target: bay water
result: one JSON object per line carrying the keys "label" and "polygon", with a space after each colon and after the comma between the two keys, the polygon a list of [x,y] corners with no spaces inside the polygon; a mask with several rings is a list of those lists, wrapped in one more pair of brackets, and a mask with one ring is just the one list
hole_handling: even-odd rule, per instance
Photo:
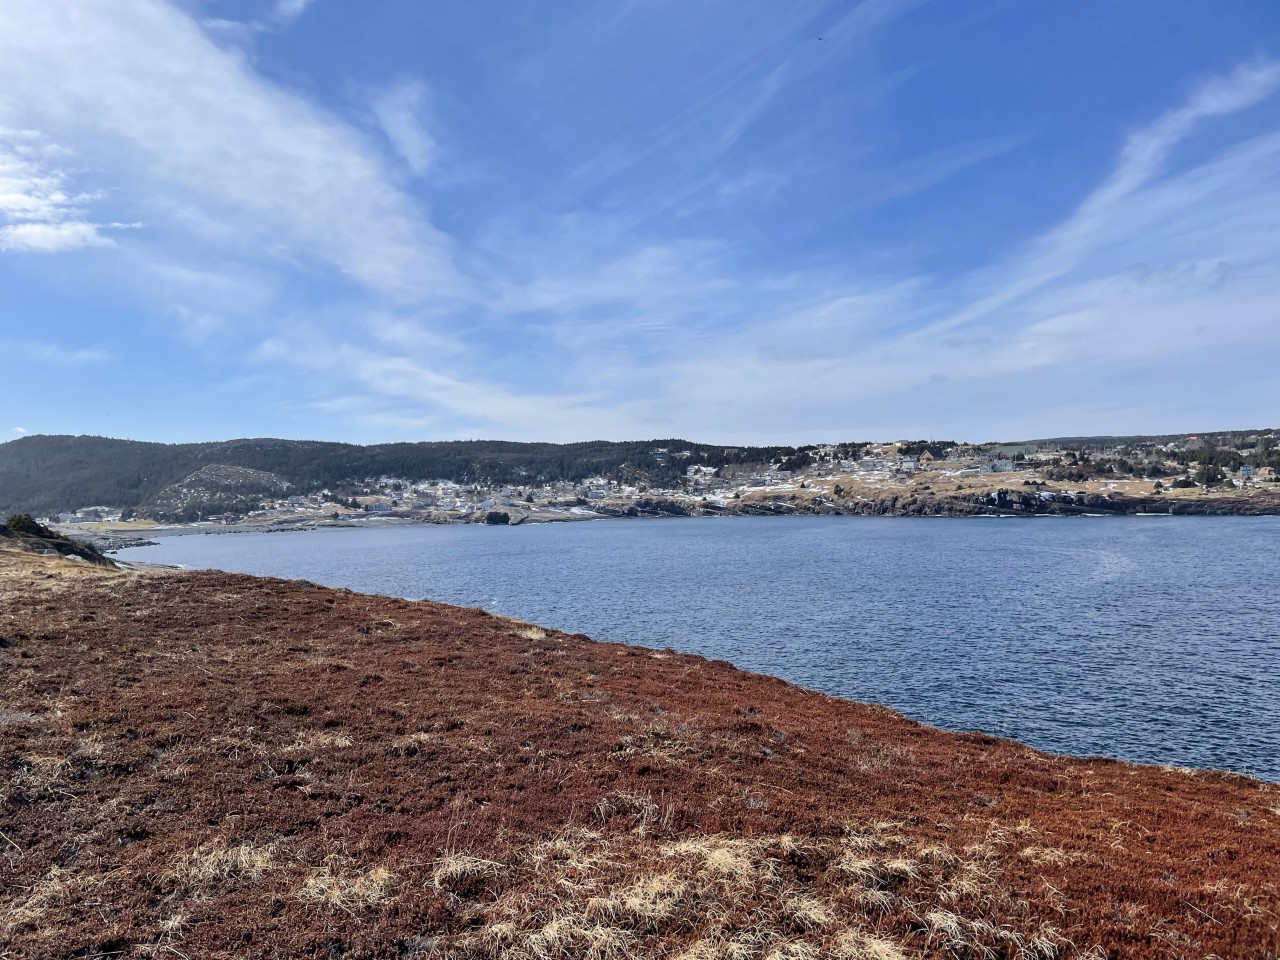
{"label": "bay water", "polygon": [[1129,518],[964,519],[791,517],[598,521],[517,526],[441,525],[164,537],[158,546],[125,550],[120,558],[295,578],[358,590],[472,606],[601,639],[702,654],[842,697],[884,704],[934,726],[1013,737],[1053,752],[1232,770],[1280,782],[1280,518],[1133,517]]}

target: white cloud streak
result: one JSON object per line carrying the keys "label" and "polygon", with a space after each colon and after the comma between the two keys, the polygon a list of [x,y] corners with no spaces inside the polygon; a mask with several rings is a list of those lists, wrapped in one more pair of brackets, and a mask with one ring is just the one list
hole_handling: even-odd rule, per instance
{"label": "white cloud streak", "polygon": [[[612,415],[632,425],[626,435],[652,435],[665,423],[678,424],[685,434],[795,441],[799,423],[811,439],[847,435],[893,436],[912,423],[924,431],[942,408],[950,421],[969,416],[971,435],[1107,431],[1172,422],[1189,408],[1187,398],[1152,394],[1152,372],[1256,364],[1265,356],[1280,362],[1275,333],[1280,320],[1280,240],[1269,212],[1280,208],[1280,132],[1215,151],[1188,170],[1164,174],[1174,149],[1213,118],[1246,110],[1274,92],[1280,79],[1274,64],[1253,63],[1203,85],[1180,107],[1130,135],[1113,169],[1066,220],[1032,241],[1030,256],[1012,258],[946,284],[924,278],[858,281],[814,273],[730,278],[712,246],[656,248],[557,275],[553,263],[574,263],[561,247],[542,250],[535,283],[507,290],[500,302],[505,310],[543,310],[556,317],[557,343],[581,358],[573,369],[578,385],[608,394]],[[1212,376],[1184,385],[1171,372],[1170,386],[1190,390],[1202,406],[1214,406]]]}
{"label": "white cloud streak", "polygon": [[83,208],[91,198],[70,193],[66,174],[56,168],[55,163],[66,155],[67,151],[46,142],[34,131],[0,129],[0,251],[47,253],[111,245],[113,241],[99,233],[99,226],[83,219]]}
{"label": "white cloud streak", "polygon": [[289,261],[306,258],[334,266],[359,284],[407,301],[452,291],[456,286],[448,239],[426,222],[416,204],[392,184],[375,151],[356,131],[293,94],[263,82],[238,54],[218,49],[191,19],[159,0],[137,0],[108,6],[89,0],[10,0],[0,7],[0,123],[46,126],[56,137],[92,147],[94,159],[117,175],[112,188],[156,219],[171,220],[175,211],[192,210],[191,224],[205,222],[213,226],[203,239],[232,238],[224,244]]}
{"label": "white cloud streak", "polygon": [[31,340],[0,340],[0,349],[14,355],[20,356],[32,362],[62,366],[77,366],[104,363],[114,358],[112,352],[102,347],[84,348],[68,348],[56,343]]}
{"label": "white cloud streak", "polygon": [[382,131],[396,152],[413,174],[420,176],[427,172],[435,150],[435,142],[425,127],[422,119],[426,105],[426,86],[419,80],[405,79],[375,94],[372,99],[372,110]]}
{"label": "white cloud streak", "polygon": [[52,253],[115,245],[112,240],[101,235],[95,225],[82,222],[65,222],[61,223],[30,223],[12,224],[0,228],[0,251],[16,252]]}
{"label": "white cloud streak", "polygon": [[[1275,357],[1280,247],[1271,212],[1280,208],[1280,133],[1217,149],[1188,169],[1168,173],[1177,148],[1213,120],[1259,104],[1280,86],[1280,66],[1261,60],[1203,84],[1183,104],[1130,135],[1111,170],[1060,224],[1027,242],[1027,252],[952,279],[875,275],[858,263],[798,269],[742,261],[733,241],[637,235],[634,209],[541,217],[536,231],[473,223],[478,242],[462,251],[429,220],[373,138],[254,72],[244,55],[218,48],[194,22],[160,0],[105,5],[88,0],[7,0],[0,8],[0,124],[43,133],[0,141],[0,247],[10,250],[92,249],[113,242],[86,212],[109,208],[119,219],[144,218],[149,227],[108,252],[171,299],[169,309],[195,344],[219,337],[239,308],[253,318],[272,317],[253,360],[297,373],[289,382],[318,408],[357,425],[420,434],[570,439],[683,434],[728,440],[795,440],[921,432],[936,413],[1008,434],[1031,419],[1018,405],[1053,414],[1035,433],[1113,430],[1124,410],[1175,409],[1173,401],[1107,385],[1137,368],[1191,366],[1205,356]],[[718,162],[812,63],[753,50],[735,56],[669,120],[613,144],[571,178],[601,184],[668,147],[675,154],[668,183],[715,187]],[[368,102],[383,134],[410,173],[426,179],[435,167],[426,85],[407,78]],[[962,143],[902,167],[867,205],[924,189],[1018,144],[1007,137]],[[824,33],[836,48],[852,45],[915,5],[901,0],[867,0]],[[290,280],[330,279],[343,274],[355,292],[331,310],[284,309],[280,292]],[[8,345],[37,363],[84,364],[111,359],[106,351],[19,340]],[[90,197],[71,186],[87,180],[104,188]],[[300,16],[306,3],[293,3],[282,18]]]}
{"label": "white cloud streak", "polygon": [[1247,109],[1273,94],[1280,83],[1280,65],[1266,60],[1242,65],[1226,76],[1214,78],[1199,86],[1186,103],[1132,134],[1127,140],[1114,170],[1080,205],[1070,218],[1036,242],[1031,256],[1018,265],[998,289],[920,335],[929,336],[976,321],[1063,276],[1073,270],[1101,232],[1112,224],[1125,201],[1159,175],[1174,148],[1191,134],[1202,121]]}
{"label": "white cloud streak", "polygon": [[277,0],[273,12],[273,19],[278,23],[285,25],[291,24],[301,17],[308,7],[312,4],[313,0]]}
{"label": "white cloud streak", "polygon": [[241,21],[212,17],[201,20],[200,25],[211,38],[251,54],[257,40],[263,34],[284,32],[294,25],[311,5],[314,0],[277,0],[276,4],[264,18]]}

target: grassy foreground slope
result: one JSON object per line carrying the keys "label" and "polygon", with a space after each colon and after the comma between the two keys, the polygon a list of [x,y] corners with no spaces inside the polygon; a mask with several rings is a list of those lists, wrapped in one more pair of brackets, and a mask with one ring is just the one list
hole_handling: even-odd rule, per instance
{"label": "grassy foreground slope", "polygon": [[936,731],[881,708],[842,701],[698,657],[594,642],[471,610],[219,573],[138,574],[0,550],[0,956],[14,958],[165,957],[853,958],[960,957],[1274,958],[1280,949],[1280,790],[1236,776],[1047,756],[1015,742]]}

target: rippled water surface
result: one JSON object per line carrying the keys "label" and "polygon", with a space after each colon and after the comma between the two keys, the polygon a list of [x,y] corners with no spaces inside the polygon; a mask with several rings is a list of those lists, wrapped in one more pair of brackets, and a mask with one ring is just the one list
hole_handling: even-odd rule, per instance
{"label": "rippled water surface", "polygon": [[1018,738],[1047,750],[1241,771],[1280,781],[1280,518],[1184,518],[961,520],[810,517],[595,522],[513,527],[439,526],[164,538],[160,546],[124,551],[123,558],[306,579],[355,589],[474,606],[599,638],[699,653],[842,696],[887,704],[919,720],[950,729],[979,729]]}

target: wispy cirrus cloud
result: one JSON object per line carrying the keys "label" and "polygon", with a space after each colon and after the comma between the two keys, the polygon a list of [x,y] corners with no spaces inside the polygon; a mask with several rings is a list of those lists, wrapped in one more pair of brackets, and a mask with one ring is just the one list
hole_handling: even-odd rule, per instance
{"label": "wispy cirrus cloud", "polygon": [[[421,201],[407,193],[377,146],[351,123],[256,73],[250,60],[211,41],[209,32],[164,0],[131,0],[108,11],[89,0],[71,0],[55,7],[36,0],[14,0],[0,9],[0,122],[28,125],[83,152],[106,196],[103,204],[146,220],[149,229],[115,254],[151,298],[168,297],[170,312],[190,342],[203,345],[233,327],[237,308],[256,323],[274,315],[263,334],[291,348],[258,350],[257,357],[314,371],[335,382],[345,373],[360,390],[502,429],[535,423],[641,424],[643,415],[610,413],[610,392],[573,389],[574,368],[594,366],[582,349],[605,341],[580,332],[595,314],[631,333],[697,325],[712,315],[705,298],[735,283],[677,258],[703,259],[699,240],[626,249],[621,232],[614,252],[582,259],[576,276],[538,259],[494,258],[481,248],[468,251],[466,271],[457,265],[458,244],[433,224]],[[799,68],[774,56],[762,34],[753,49],[721,72],[688,114],[666,129],[667,149],[695,132],[703,145],[690,154],[708,162],[732,148],[779,96]],[[427,87],[410,78],[385,89],[372,102],[380,127],[398,157],[418,177],[430,172],[435,140],[423,123]],[[560,351],[564,364],[538,389],[494,366],[478,343],[490,331],[510,331],[518,315],[534,341]],[[297,345],[295,321],[283,298],[298,278],[309,276],[339,290],[335,302],[351,304],[344,318],[334,313],[312,341],[327,343],[322,362]],[[297,17],[307,5],[287,2],[274,8],[279,23]],[[886,16],[912,4],[875,2]],[[460,336],[440,335],[446,316]],[[540,273],[531,279],[519,275],[526,266]],[[714,116],[706,137],[699,127]]]}
{"label": "wispy cirrus cloud", "polygon": [[[1006,430],[1034,433],[1114,431],[1127,422],[1173,422],[1203,401],[1203,381],[1188,395],[1178,390],[1198,370],[1280,361],[1275,334],[1280,288],[1280,240],[1263,211],[1280,209],[1280,132],[1271,132],[1218,149],[1187,168],[1168,174],[1166,167],[1176,147],[1210,120],[1254,107],[1280,86],[1276,64],[1251,62],[1195,89],[1185,103],[1129,135],[1111,170],[1066,219],[1030,242],[1031,253],[988,265],[947,285],[921,278],[892,288],[879,284],[866,296],[841,295],[798,314],[779,309],[737,331],[732,349],[707,352],[682,343],[670,383],[677,407],[717,409],[717,416],[735,417],[735,407],[757,423],[789,420],[777,411],[823,410],[822,400],[839,409],[860,411],[858,422],[873,432],[911,421],[925,428],[939,404],[963,404],[991,420],[991,403],[1019,406],[1018,396],[1034,397],[1034,415],[1010,411],[1001,418]],[[753,383],[752,402],[745,407],[720,403],[738,381]],[[1168,383],[1170,395],[1158,399],[1160,383]]]}
{"label": "wispy cirrus cloud", "polygon": [[903,160],[878,178],[870,179],[866,186],[846,209],[866,209],[916,194],[943,183],[969,168],[983,164],[1026,143],[1028,138],[1024,136],[1002,136],[952,144],[920,156]]}
{"label": "wispy cirrus cloud", "polygon": [[[884,103],[909,91],[926,69],[895,55],[877,63],[875,38],[924,5],[902,0],[751,6],[751,16],[729,16],[739,6],[630,3],[567,15],[530,62],[478,61],[491,90],[488,113],[472,110],[472,75],[449,90],[421,63],[396,63],[372,78],[329,77],[347,100],[331,103],[286,69],[257,71],[254,52],[217,45],[239,27],[199,26],[174,3],[10,0],[0,7],[0,125],[41,133],[0,155],[0,199],[2,252],[79,249],[106,287],[119,275],[178,332],[179,346],[221,370],[247,365],[299,408],[357,434],[555,438],[672,435],[787,441],[927,431],[931,416],[1007,434],[1039,415],[1038,433],[1108,429],[1135,410],[1150,422],[1186,401],[1157,394],[1155,369],[1187,371],[1207,357],[1226,370],[1231,352],[1276,362],[1275,303],[1280,302],[1280,247],[1269,212],[1280,208],[1280,131],[1242,122],[1280,83],[1277,65],[1255,60],[1195,87],[1182,103],[1135,127],[1093,179],[1005,248],[972,249],[959,265],[929,262],[930,234],[969,227],[930,216],[941,183],[961,190],[1036,141],[1010,128],[971,129],[935,118],[927,136],[900,136]],[[99,342],[96,330],[80,338],[43,332],[17,348],[34,363],[93,363],[112,358],[109,349],[60,349],[51,342]],[[865,227],[911,206],[923,254],[908,260]],[[271,30],[297,20],[306,3],[263,5]],[[108,228],[137,218],[148,226],[127,235]]]}
{"label": "wispy cirrus cloud", "polygon": [[251,48],[256,40],[263,34],[280,32],[286,30],[299,20],[315,0],[277,0],[270,12],[261,18],[241,21],[215,17],[206,18],[200,21],[203,28],[216,39],[238,47]]}
{"label": "wispy cirrus cloud", "polygon": [[427,172],[435,149],[435,141],[425,126],[423,118],[427,103],[427,88],[421,80],[404,78],[387,88],[378,91],[372,96],[371,105],[375,117],[383,133],[397,154],[414,175],[420,176]]}
{"label": "wispy cirrus cloud", "polygon": [[382,348],[333,338],[313,329],[305,334],[263,342],[253,356],[259,363],[281,363],[350,387],[338,397],[329,396],[314,401],[318,409],[344,412],[384,425],[392,423],[430,433],[445,430],[458,419],[511,433],[535,428],[559,433],[568,424],[625,430],[629,423],[606,406],[606,396],[578,390],[574,393],[515,391],[472,371],[464,376],[449,372],[434,355]]}
{"label": "wispy cirrus cloud", "polygon": [[276,0],[272,15],[275,21],[282,24],[290,24],[299,19],[315,0]]}
{"label": "wispy cirrus cloud", "polygon": [[[1277,357],[1275,303],[1280,302],[1280,242],[1265,211],[1280,209],[1280,132],[1218,147],[1186,168],[1167,171],[1176,147],[1215,118],[1249,110],[1278,86],[1273,64],[1248,63],[1195,89],[1186,102],[1128,136],[1113,167],[1064,220],[1029,240],[1030,253],[991,263],[945,283],[932,277],[850,276],[815,270],[742,274],[733,269],[730,250],[715,244],[656,246],[605,262],[579,263],[563,248],[543,248],[532,284],[512,286],[497,303],[499,312],[545,312],[557,349],[573,354],[572,382],[605,395],[615,418],[631,423],[631,435],[647,435],[663,424],[688,424],[688,433],[793,440],[800,422],[809,440],[845,434],[890,435],[910,423],[925,431],[940,405],[972,410],[976,436],[1000,405],[1002,429],[1040,432],[1118,429],[1115,424],[1164,416],[1166,424],[1194,408],[1186,397],[1154,398],[1150,370],[1168,370],[1173,380],[1201,366]],[[1018,412],[1019,396],[1035,396],[1034,414]]]}
{"label": "wispy cirrus cloud", "polygon": [[[481,370],[442,374],[436,355],[343,344],[311,358],[312,373],[340,380],[366,401],[345,406],[346,414],[387,429],[440,429],[456,415],[504,436],[569,440],[588,435],[647,436],[671,433],[790,442],[848,436],[930,435],[942,406],[970,437],[1121,431],[1130,425],[1159,424],[1169,429],[1198,414],[1202,393],[1180,389],[1203,368],[1280,361],[1275,336],[1280,286],[1280,242],[1259,210],[1280,209],[1280,133],[1226,148],[1171,176],[1155,173],[1112,202],[1107,218],[1070,248],[1070,261],[1029,286],[1023,257],[988,265],[948,285],[924,276],[851,277],[817,270],[741,275],[723,245],[707,243],[652,246],[605,261],[573,256],[574,240],[542,250],[530,283],[503,284],[487,309],[500,316],[517,316],[528,363],[546,357],[540,394],[532,398],[485,379]],[[1075,213],[1031,243],[1049,245],[1075,222]],[[279,347],[276,360],[298,364],[299,350]]]}
{"label": "wispy cirrus cloud", "polygon": [[[1204,121],[1244,110],[1272,95],[1280,84],[1280,63],[1260,59],[1242,65],[1225,75],[1209,79],[1196,89],[1186,102],[1129,135],[1112,172],[1083,200],[1068,219],[1035,241],[1028,255],[998,269],[1006,274],[995,290],[920,335],[929,337],[940,331],[973,322],[1071,272],[1102,241],[1099,237],[1109,229],[1125,230],[1124,205],[1159,175],[1173,150]],[[1158,243],[1159,237],[1147,237],[1147,241]]]}
{"label": "wispy cirrus cloud", "polygon": [[38,0],[14,0],[0,8],[0,122],[45,129],[50,136],[92,145],[94,160],[115,197],[182,242],[295,264],[317,261],[384,295],[410,299],[441,295],[457,285],[447,237],[430,225],[415,201],[394,186],[377,151],[354,129],[294,94],[261,80],[243,58],[214,46],[191,19],[160,0],[140,0],[107,8],[85,0],[50,5]]}
{"label": "wispy cirrus cloud", "polygon": [[[586,104],[595,119],[588,145],[554,193],[582,198],[603,191],[611,202],[639,207],[631,222],[663,212],[702,189],[712,190],[724,171],[719,169],[807,80],[844,62],[857,61],[872,37],[922,5],[922,0],[868,0],[850,5],[811,0],[753,10],[751,17],[739,17],[734,4],[721,1],[697,5],[626,3],[583,12],[558,33],[556,42],[523,65],[521,77],[535,86],[556,72],[578,79],[588,89],[627,62],[635,45],[660,41],[664,57],[652,64],[653,74],[637,85],[620,112],[611,102]],[[910,72],[900,69],[894,77],[871,72],[849,94],[851,113],[882,99]],[[680,80],[679,95],[671,99],[660,75],[667,63],[677,68],[696,62],[698,70]],[[561,130],[557,103],[549,103],[546,120],[550,133],[572,149],[575,131]],[[642,122],[624,123],[629,116],[643,118]]]}
{"label": "wispy cirrus cloud", "polygon": [[56,343],[34,340],[16,340],[2,339],[0,343],[0,348],[10,354],[32,362],[62,366],[76,366],[106,363],[114,358],[113,352],[103,347],[79,348],[70,348]]}

